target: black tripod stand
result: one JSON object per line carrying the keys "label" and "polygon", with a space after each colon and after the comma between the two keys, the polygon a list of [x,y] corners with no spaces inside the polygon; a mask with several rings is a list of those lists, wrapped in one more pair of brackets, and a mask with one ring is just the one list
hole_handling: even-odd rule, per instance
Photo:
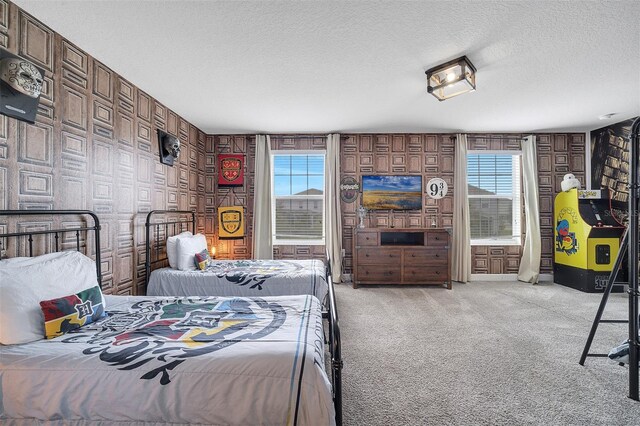
{"label": "black tripod stand", "polygon": [[[639,239],[638,220],[640,196],[639,174],[640,134],[640,117],[633,122],[630,137],[630,163],[629,186],[629,224],[622,241],[621,247],[595,318],[579,363],[583,366],[587,357],[606,357],[608,354],[595,354],[589,353],[599,323],[628,323],[629,331],[629,398],[639,401],[639,368],[640,346],[638,333],[640,320],[638,306],[638,300],[640,296],[639,285]],[[603,320],[602,316],[613,286],[625,284],[616,282],[623,267],[623,261],[626,254],[628,261],[629,291],[629,320]]]}

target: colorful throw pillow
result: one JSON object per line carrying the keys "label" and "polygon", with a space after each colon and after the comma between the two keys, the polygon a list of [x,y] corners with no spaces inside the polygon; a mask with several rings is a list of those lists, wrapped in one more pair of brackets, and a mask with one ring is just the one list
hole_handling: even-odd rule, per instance
{"label": "colorful throw pillow", "polygon": [[207,249],[205,249],[200,252],[195,254],[194,259],[195,264],[197,269],[201,270],[205,270],[211,261],[211,258],[209,254]]}
{"label": "colorful throw pillow", "polygon": [[56,337],[96,321],[105,315],[104,310],[102,294],[98,285],[75,294],[55,299],[40,302],[40,306],[44,315],[45,327],[45,338],[50,339]]}

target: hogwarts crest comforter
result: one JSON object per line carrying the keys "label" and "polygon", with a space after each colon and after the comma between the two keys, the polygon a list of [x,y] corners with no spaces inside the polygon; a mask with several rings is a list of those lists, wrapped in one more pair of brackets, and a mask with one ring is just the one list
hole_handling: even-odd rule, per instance
{"label": "hogwarts crest comforter", "polygon": [[323,301],[328,291],[328,287],[325,275],[325,266],[323,261],[316,259],[310,260],[213,260],[205,270],[183,271],[170,268],[155,269],[151,274],[147,290],[147,295],[158,296],[231,296],[254,297],[310,294]]}
{"label": "hogwarts crest comforter", "polygon": [[0,424],[33,424],[35,418],[67,424],[71,421],[133,424],[141,422],[254,425],[276,425],[295,424],[320,425],[335,424],[330,383],[324,370],[323,334],[320,304],[314,296],[289,296],[274,298],[193,297],[185,298],[107,296],[108,315],[102,320],[56,338],[25,344],[0,347]]}

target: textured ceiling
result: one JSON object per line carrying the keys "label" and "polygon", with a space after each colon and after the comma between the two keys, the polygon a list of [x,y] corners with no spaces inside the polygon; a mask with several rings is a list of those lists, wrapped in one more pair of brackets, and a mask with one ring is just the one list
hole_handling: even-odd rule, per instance
{"label": "textured ceiling", "polygon": [[[640,114],[640,2],[636,1],[486,1],[383,2],[267,1],[43,1],[15,0],[15,3],[208,133],[377,132],[472,131],[480,132],[577,131],[589,130]],[[426,93],[424,70],[465,53],[477,67],[477,91],[441,103]],[[599,115],[617,113],[610,121],[597,120]]]}

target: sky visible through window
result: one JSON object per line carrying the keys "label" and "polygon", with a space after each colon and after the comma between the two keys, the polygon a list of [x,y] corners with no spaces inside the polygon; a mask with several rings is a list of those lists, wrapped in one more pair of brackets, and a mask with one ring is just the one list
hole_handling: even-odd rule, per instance
{"label": "sky visible through window", "polygon": [[274,188],[276,196],[303,195],[307,195],[311,189],[314,195],[319,195],[323,193],[324,185],[324,156],[320,155],[274,155]]}
{"label": "sky visible through window", "polygon": [[509,197],[513,195],[513,155],[509,154],[469,154],[467,162],[467,175],[469,195],[499,195]]}

